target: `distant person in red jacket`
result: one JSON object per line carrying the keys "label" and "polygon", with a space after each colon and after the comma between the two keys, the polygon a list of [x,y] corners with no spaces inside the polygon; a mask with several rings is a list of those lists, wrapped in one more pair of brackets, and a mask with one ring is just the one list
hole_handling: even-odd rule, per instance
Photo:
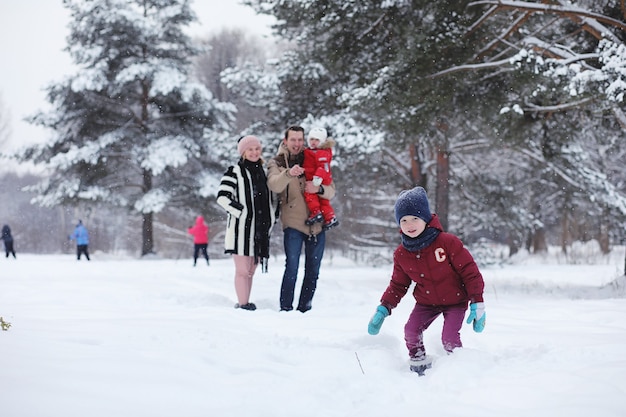
{"label": "distant person in red jacket", "polygon": [[368,327],[368,332],[373,335],[378,334],[384,320],[398,304],[414,281],[413,296],[417,302],[404,328],[406,345],[409,354],[411,371],[417,372],[421,376],[431,365],[431,360],[427,358],[423,341],[423,331],[427,329],[440,314],[444,317],[442,336],[443,347],[449,353],[461,346],[460,331],[468,303],[470,304],[470,312],[467,323],[472,323],[475,332],[483,332],[486,317],[483,299],[484,282],[481,274],[472,256],[457,236],[444,232],[436,214],[431,214],[426,193],[422,186],[400,192],[395,205],[395,218],[401,229],[401,243],[395,251],[393,257],[394,265],[391,280]]}
{"label": "distant person in red jacket", "polygon": [[208,239],[209,227],[205,222],[203,216],[197,216],[195,225],[187,229],[189,234],[193,235],[194,239],[194,255],[193,253],[194,264],[192,265],[196,266],[197,262],[200,252],[202,252],[207,263],[209,266],[209,258],[207,249],[208,245]]}
{"label": "distant person in red jacket", "polygon": [[320,186],[321,191],[317,194],[304,192],[304,197],[309,210],[309,217],[305,222],[308,226],[318,222],[323,222],[323,229],[327,230],[338,225],[339,223],[329,199],[321,198],[318,194],[323,194],[323,186],[331,184],[333,179],[330,165],[332,160],[332,148],[335,144],[334,140],[328,137],[326,129],[317,127],[312,129],[309,133],[308,138],[308,143],[309,147],[304,149],[304,159],[303,166],[305,177],[307,181],[312,181],[315,186]]}

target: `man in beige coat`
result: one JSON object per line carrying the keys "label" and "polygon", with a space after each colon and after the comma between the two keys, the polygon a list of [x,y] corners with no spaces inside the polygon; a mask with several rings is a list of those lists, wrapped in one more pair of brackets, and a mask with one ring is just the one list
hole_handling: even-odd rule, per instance
{"label": "man in beige coat", "polygon": [[284,236],[284,248],[286,256],[286,263],[281,287],[280,302],[280,311],[293,311],[294,294],[300,257],[303,245],[305,249],[305,266],[304,277],[297,307],[297,311],[305,312],[311,309],[325,247],[325,231],[321,223],[307,225],[306,221],[310,215],[304,197],[304,191],[319,194],[321,198],[331,199],[335,194],[335,187],[334,182],[328,185],[315,186],[312,181],[306,181],[302,165],[304,157],[305,136],[303,127],[298,126],[291,126],[286,131],[277,155],[267,163],[268,175],[268,186],[270,190],[278,194],[281,207],[281,220]]}

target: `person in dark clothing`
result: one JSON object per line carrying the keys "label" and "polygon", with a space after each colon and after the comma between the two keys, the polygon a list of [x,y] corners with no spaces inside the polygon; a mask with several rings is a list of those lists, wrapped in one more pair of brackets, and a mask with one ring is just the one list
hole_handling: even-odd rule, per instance
{"label": "person in dark clothing", "polygon": [[14,240],[12,236],[10,228],[8,225],[4,225],[2,229],[2,239],[4,242],[5,250],[6,254],[6,258],[8,258],[10,253],[11,253],[16,260],[16,254],[14,248]]}

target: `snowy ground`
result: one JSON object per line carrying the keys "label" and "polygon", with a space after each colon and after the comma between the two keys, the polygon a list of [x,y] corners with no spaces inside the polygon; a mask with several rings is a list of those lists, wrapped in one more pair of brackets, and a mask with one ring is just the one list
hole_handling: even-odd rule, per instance
{"label": "snowy ground", "polygon": [[206,417],[213,416],[296,417],[403,416],[553,417],[626,416],[626,298],[622,279],[624,258],[622,250],[596,264],[560,265],[545,259],[519,259],[515,265],[483,268],[486,286],[487,327],[483,334],[475,334],[467,324],[461,333],[465,348],[445,357],[440,342],[441,318],[427,331],[425,340],[428,353],[437,357],[433,369],[421,378],[409,371],[402,329],[414,301],[407,295],[376,337],[367,334],[367,324],[388,282],[391,266],[365,267],[335,256],[325,258],[313,309],[307,314],[278,312],[278,298],[283,256],[271,260],[269,274],[257,274],[252,298],[259,310],[252,312],[234,309],[233,266],[230,258],[192,267],[192,260],[140,260],[93,254],[91,262],[77,261],[70,255],[18,255],[18,259],[3,260],[0,276],[0,315],[13,326],[0,334],[0,417]]}

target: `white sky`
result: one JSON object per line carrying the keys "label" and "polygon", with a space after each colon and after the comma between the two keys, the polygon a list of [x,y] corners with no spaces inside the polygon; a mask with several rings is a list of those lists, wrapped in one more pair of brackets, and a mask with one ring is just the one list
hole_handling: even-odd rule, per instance
{"label": "white sky", "polygon": [[[63,50],[66,45],[65,39],[68,34],[69,13],[62,5],[62,0],[0,0],[0,83],[0,102],[4,111],[10,111],[12,139],[9,147],[14,148],[42,140],[50,134],[43,129],[32,126],[21,119],[47,107],[44,89],[48,84],[56,82],[74,72],[69,55]],[[252,33],[263,35],[269,35],[271,31],[269,25],[274,21],[270,16],[256,15],[253,10],[240,4],[238,0],[193,0],[191,4],[200,22],[189,29],[194,36],[202,36],[225,27],[241,27]]]}

